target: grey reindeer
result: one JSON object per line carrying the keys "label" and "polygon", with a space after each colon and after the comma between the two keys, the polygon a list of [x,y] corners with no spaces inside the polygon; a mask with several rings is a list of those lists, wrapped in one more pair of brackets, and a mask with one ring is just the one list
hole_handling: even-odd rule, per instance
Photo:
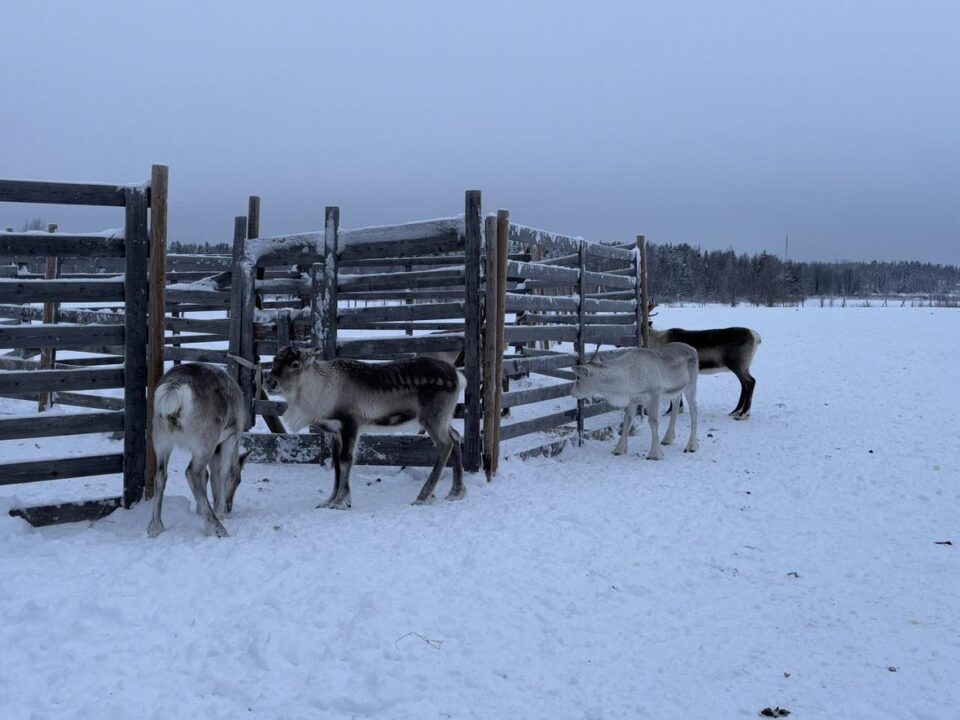
{"label": "grey reindeer", "polygon": [[609,360],[598,360],[595,354],[587,364],[573,368],[576,379],[571,391],[572,396],[579,399],[602,397],[613,407],[625,409],[619,442],[612,453],[619,455],[628,453],[628,436],[639,405],[646,409],[652,436],[647,460],[660,460],[663,456],[658,430],[659,403],[662,397],[673,401],[669,426],[661,444],[667,445],[673,443],[680,396],[685,395],[690,408],[691,430],[685,452],[695,452],[697,448],[697,412],[696,393],[698,373],[698,357],[695,348],[682,343],[671,343],[656,349],[632,348]]}
{"label": "grey reindeer", "polygon": [[321,360],[315,351],[286,346],[277,353],[263,385],[268,392],[282,394],[288,405],[283,418],[294,432],[309,425],[318,425],[334,437],[334,488],[329,498],[318,507],[345,509],[351,507],[349,479],[359,435],[365,427],[398,425],[413,420],[417,420],[436,446],[438,457],[414,504],[423,504],[430,501],[443,469],[452,453],[453,459],[453,484],[446,500],[461,499],[465,494],[460,437],[451,422],[458,397],[465,384],[463,376],[449,363],[423,356],[386,363],[367,363],[349,359]]}
{"label": "grey reindeer", "polygon": [[[170,454],[176,445],[190,450],[191,459],[185,474],[197,505],[197,511],[204,519],[206,533],[221,537],[229,536],[219,518],[232,511],[233,502],[247,454],[240,454],[240,444],[245,424],[246,413],[241,390],[235,381],[224,371],[214,366],[198,363],[191,363],[172,367],[162,378],[155,392],[152,439],[157,461],[153,512],[148,531],[149,537],[156,537],[164,530],[161,515]],[[215,510],[210,505],[206,489],[208,476],[211,481]]]}

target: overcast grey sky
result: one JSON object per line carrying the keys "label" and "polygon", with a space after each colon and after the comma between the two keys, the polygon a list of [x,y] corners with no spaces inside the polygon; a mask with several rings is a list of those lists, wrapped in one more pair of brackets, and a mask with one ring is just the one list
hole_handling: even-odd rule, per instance
{"label": "overcast grey sky", "polygon": [[[630,239],[643,232],[653,241],[781,253],[788,233],[792,258],[916,259],[960,264],[960,1],[767,2],[408,2],[60,2],[0,0],[0,177],[121,182],[145,180],[154,161],[171,166],[170,239],[229,241],[233,216],[245,213],[247,194],[263,196],[263,234],[321,228],[324,204],[337,204],[347,228],[462,213],[464,189],[481,188],[485,212],[507,207],[517,222],[597,239]],[[0,225],[16,225],[36,214],[73,231],[120,225],[117,212],[0,204]]]}

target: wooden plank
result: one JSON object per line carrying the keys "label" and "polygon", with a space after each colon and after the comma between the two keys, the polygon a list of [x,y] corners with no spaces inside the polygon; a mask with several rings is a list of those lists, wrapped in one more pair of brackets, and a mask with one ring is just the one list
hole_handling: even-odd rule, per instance
{"label": "wooden plank", "polygon": [[0,279],[0,303],[73,302],[110,301],[122,301],[124,297],[124,281],[106,280],[38,280]]}
{"label": "wooden plank", "polygon": [[577,359],[576,355],[558,353],[544,356],[513,358],[505,359],[503,363],[504,372],[511,375],[530,373],[543,373],[548,370],[571,367],[577,364]]}
{"label": "wooden plank", "polygon": [[338,345],[337,313],[339,300],[339,259],[341,254],[339,246],[339,232],[340,216],[338,207],[327,207],[325,211],[325,227],[322,274],[322,295],[317,298],[315,320],[320,326],[315,328],[315,334],[322,359],[331,360],[341,355]]}
{"label": "wooden plank", "polygon": [[628,290],[624,290],[595,292],[591,290],[587,296],[596,299],[622,300],[626,300],[631,303],[635,303],[635,291],[632,289]]}
{"label": "wooden plank", "polygon": [[[124,321],[123,313],[117,313],[107,310],[83,310],[64,308],[59,309],[59,321],[64,323],[87,324],[117,324],[122,325]],[[24,320],[33,320],[38,321],[42,320],[42,308],[12,305],[1,305],[0,310],[0,317],[6,317]]]}
{"label": "wooden plank", "polygon": [[393,225],[372,226],[342,231],[342,243],[344,247],[354,244],[360,244],[367,246],[375,242],[395,243],[410,240],[418,240],[440,236],[458,235],[464,232],[464,221],[459,217],[450,217],[402,223]]}
{"label": "wooden plank", "polygon": [[[256,267],[244,262],[242,266],[243,274],[237,279],[243,284],[242,299],[243,303],[241,314],[242,319],[240,333],[240,352],[237,354],[249,363],[256,363],[258,352],[255,346],[253,335],[253,318],[256,312],[256,294],[254,290]],[[254,384],[255,377],[254,371],[242,365],[239,369],[239,384],[248,410],[247,419],[247,428],[251,427],[255,421],[252,409],[255,391]]]}
{"label": "wooden plank", "polygon": [[341,275],[339,279],[338,290],[345,293],[353,291],[362,291],[432,288],[456,286],[464,285],[465,269],[461,268],[445,268],[424,270],[409,272],[395,272],[365,275]]}
{"label": "wooden plank", "polygon": [[577,408],[575,407],[566,410],[527,420],[501,425],[501,438],[506,441],[520,436],[552,429],[576,421],[579,415]]}
{"label": "wooden plank", "polygon": [[[246,218],[238,215],[234,220],[232,280],[230,290],[229,331],[228,350],[232,354],[240,358],[241,350],[242,326],[244,322],[253,322],[253,318],[244,318],[243,311],[243,295],[244,283],[239,279],[243,277],[243,263],[245,243],[246,223]],[[234,380],[239,382],[240,374],[240,365],[233,360],[228,365],[228,372]]]}
{"label": "wooden plank", "polygon": [[585,308],[588,313],[601,312],[630,312],[634,310],[636,306],[636,300],[621,300],[601,299],[587,298],[585,301]]}
{"label": "wooden plank", "polygon": [[98,500],[14,509],[8,511],[11,516],[22,518],[35,527],[40,527],[58,524],[77,522],[88,522],[95,521],[109,515],[122,504],[122,498],[117,497]]}
{"label": "wooden plank", "polygon": [[[583,365],[585,361],[585,347],[586,337],[585,318],[586,314],[587,278],[586,268],[587,264],[587,252],[585,244],[581,244],[578,253],[580,270],[577,288],[579,302],[575,341],[575,350],[577,357],[577,365]],[[585,400],[577,398],[576,403],[577,444],[581,445],[583,440]]]}
{"label": "wooden plank", "polygon": [[88,344],[92,345],[109,344],[122,344],[124,340],[124,327],[119,325],[76,325],[52,324],[50,325],[25,325],[9,327],[0,327],[0,348],[61,348],[81,346]]}
{"label": "wooden plank", "polygon": [[558,342],[575,342],[577,338],[577,327],[573,325],[541,325],[539,326],[509,326],[504,328],[504,336],[506,344],[524,343],[532,341],[548,340]]}
{"label": "wooden plank", "polygon": [[369,242],[356,242],[352,240],[339,250],[338,258],[342,264],[348,265],[351,261],[382,257],[398,257],[463,252],[465,248],[465,240],[456,232],[446,232],[430,236],[405,239],[388,239]]}
{"label": "wooden plank", "polygon": [[231,323],[229,319],[190,318],[181,317],[167,317],[165,320],[166,329],[179,332],[192,332],[211,333],[219,335],[228,335],[231,328]]}
{"label": "wooden plank", "polygon": [[[312,292],[311,284],[309,279],[293,278],[273,278],[271,279],[257,279],[255,287],[259,294],[285,295],[306,295]],[[264,269],[258,265],[258,272]]]}
{"label": "wooden plank", "polygon": [[584,339],[586,343],[620,344],[630,346],[634,346],[636,337],[636,325],[632,323],[628,325],[588,325],[584,326]]}
{"label": "wooden plank", "polygon": [[359,321],[363,322],[380,321],[416,321],[436,319],[463,318],[465,310],[465,304],[462,300],[458,302],[442,303],[426,303],[410,305],[360,308],[341,308],[338,313],[338,319],[341,323]]}
{"label": "wooden plank", "polygon": [[553,311],[577,311],[579,306],[577,299],[573,297],[557,296],[542,296],[526,295],[515,293],[507,293],[505,298],[506,304],[506,312]]}
{"label": "wooden plank", "polygon": [[121,186],[102,184],[37,181],[11,180],[0,180],[0,202],[59,204],[104,206],[123,206],[125,202],[124,193],[126,188]]}
{"label": "wooden plank", "polygon": [[120,454],[104,454],[102,455],[63,457],[35,461],[0,464],[0,485],[7,485],[52,480],[114,474],[124,472],[124,456]]}
{"label": "wooden plank", "polygon": [[623,261],[633,263],[633,254],[632,250],[622,248],[611,245],[593,242],[587,242],[585,245],[588,255],[596,257]]}
{"label": "wooden plank", "polygon": [[409,265],[415,266],[439,266],[462,267],[465,261],[463,253],[450,254],[427,255],[408,257],[381,257],[377,258],[357,259],[347,262],[341,260],[340,265],[341,270],[348,267],[352,269],[359,268],[376,268],[401,267]]}
{"label": "wooden plank", "polygon": [[169,253],[167,257],[167,269],[172,272],[204,271],[215,272],[229,270],[232,264],[232,259],[230,255],[214,254],[191,255]]}
{"label": "wooden plank", "polygon": [[[354,462],[359,465],[400,466],[430,466],[436,461],[437,453],[431,441],[426,436],[417,434],[391,435],[363,434],[359,440]],[[251,452],[247,462],[260,463],[284,463],[317,464],[324,458],[324,436],[317,434],[278,434],[246,433],[242,445]]]}
{"label": "wooden plank", "polygon": [[0,373],[0,394],[12,394],[35,393],[43,391],[60,391],[117,388],[124,386],[124,372],[121,368],[106,369],[58,370],[37,370],[4,372]]}
{"label": "wooden plank", "polygon": [[494,398],[494,410],[496,419],[493,464],[495,473],[499,467],[501,436],[500,431],[503,366],[503,360],[506,339],[505,316],[508,267],[510,261],[508,257],[510,218],[509,211],[502,209],[497,212],[497,310],[496,327],[497,344],[495,376],[497,380]]}
{"label": "wooden plank", "polygon": [[550,400],[569,396],[570,390],[573,386],[573,382],[566,382],[557,384],[523,390],[504,393],[502,397],[502,408],[508,408]]}
{"label": "wooden plank", "polygon": [[408,300],[424,302],[436,300],[445,301],[463,300],[465,290],[454,290],[433,289],[429,290],[405,290],[385,291],[355,292],[339,293],[339,300],[352,300],[361,302],[387,300]]}
{"label": "wooden plank", "polygon": [[231,302],[231,298],[230,293],[221,291],[209,290],[191,290],[167,287],[166,292],[166,306],[182,303],[194,303],[215,309],[221,309],[229,307]]}
{"label": "wooden plank", "polygon": [[[578,321],[579,316],[575,314],[532,314],[528,313],[523,315],[524,323],[534,325],[541,324],[568,324],[575,325]],[[616,314],[587,314],[585,318],[586,324],[627,324],[629,320],[632,325],[633,318],[633,314],[618,313]]]}
{"label": "wooden plank", "polygon": [[429,321],[421,322],[354,322],[349,320],[339,319],[338,324],[338,329],[360,329],[390,331],[402,331],[409,335],[417,331],[443,331],[448,332],[464,330],[464,319],[458,319],[445,322],[433,322]]}
{"label": "wooden plank", "polygon": [[137,189],[127,189],[126,194],[125,233],[126,242],[125,279],[126,290],[124,307],[125,319],[124,427],[123,471],[124,475],[124,506],[129,507],[142,498],[145,486],[147,429],[147,341],[148,303],[147,292],[148,250],[147,205],[144,191]]}
{"label": "wooden plank", "polygon": [[632,293],[635,286],[635,281],[633,277],[627,277],[610,273],[592,272],[584,270],[585,280],[587,285],[605,288],[619,288],[628,289],[631,294],[625,297],[632,297]]}
{"label": "wooden plank", "polygon": [[406,336],[400,337],[361,339],[343,341],[338,344],[337,357],[354,358],[382,358],[391,357],[396,354],[453,351],[459,351],[464,349],[464,334],[452,333],[410,337]]}
{"label": "wooden plank", "polygon": [[55,403],[62,405],[76,407],[82,407],[101,410],[123,410],[124,406],[122,398],[106,397],[102,396],[67,392],[59,392],[55,394]]}
{"label": "wooden plank", "polygon": [[527,263],[515,261],[507,261],[506,271],[509,277],[527,280],[535,280],[555,286],[566,286],[576,284],[579,274],[579,270],[570,268],[532,263]]}
{"label": "wooden plank", "polygon": [[0,417],[0,440],[22,439],[39,437],[58,436],[119,431],[123,430],[123,412],[107,412],[103,413],[63,414],[30,416],[22,417]]}
{"label": "wooden plank", "polygon": [[124,254],[124,241],[123,237],[107,236],[64,234],[56,233],[48,234],[38,233],[0,233],[0,256],[13,255],[23,258],[64,257],[113,257],[122,258]]}
{"label": "wooden plank", "polygon": [[286,412],[287,406],[286,402],[269,400],[258,400],[254,400],[254,412],[259,415],[266,415],[281,416]]}
{"label": "wooden plank", "polygon": [[227,350],[175,347],[164,347],[164,361],[198,362],[227,365],[229,361]]}
{"label": "wooden plank", "polygon": [[146,424],[146,451],[144,475],[144,498],[153,498],[156,459],[151,440],[153,436],[153,411],[154,393],[164,372],[165,319],[166,258],[168,187],[168,166],[153,164],[151,172],[150,198],[149,265],[148,269],[149,281],[147,315],[149,322],[147,335]]}

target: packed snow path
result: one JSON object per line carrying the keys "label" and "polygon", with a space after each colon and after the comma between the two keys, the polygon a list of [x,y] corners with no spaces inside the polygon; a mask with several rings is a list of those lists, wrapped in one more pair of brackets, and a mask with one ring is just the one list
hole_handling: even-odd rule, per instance
{"label": "packed snow path", "polygon": [[[176,456],[164,509],[167,531],[153,541],[146,537],[150,503],[98,522],[34,530],[20,520],[0,516],[0,714],[4,718],[551,718],[749,718],[768,705],[788,708],[794,718],[955,718],[960,704],[960,443],[956,425],[960,380],[960,311],[897,308],[771,309],[661,308],[657,326],[707,327],[740,324],[758,329],[763,340],[752,369],[759,382],[749,422],[728,419],[740,389],[732,375],[702,377],[700,451],[684,456],[681,444],[666,448],[663,462],[646,462],[640,454],[649,446],[645,422],[623,458],[610,455],[615,439],[568,449],[559,458],[504,462],[494,483],[468,475],[468,497],[463,502],[410,506],[427,470],[354,468],[353,511],[315,510],[333,482],[329,468],[250,466],[239,489],[227,539],[206,538],[189,507],[181,453]],[[57,483],[0,489],[0,504],[57,498]],[[32,441],[0,451],[29,459]],[[23,407],[0,400],[0,412]],[[90,496],[106,494],[90,480]]]}

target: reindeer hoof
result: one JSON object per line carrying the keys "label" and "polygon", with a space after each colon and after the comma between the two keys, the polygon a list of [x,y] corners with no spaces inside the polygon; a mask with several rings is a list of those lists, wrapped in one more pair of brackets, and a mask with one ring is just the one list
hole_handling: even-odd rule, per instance
{"label": "reindeer hoof", "polygon": [[749,418],[749,413],[741,413],[733,416],[735,420],[741,421],[746,420]]}
{"label": "reindeer hoof", "polygon": [[206,535],[221,538],[229,537],[227,530],[221,525],[206,528]]}
{"label": "reindeer hoof", "polygon": [[646,460],[657,461],[661,460],[663,456],[661,455],[653,455],[649,454],[646,456]]}
{"label": "reindeer hoof", "polygon": [[672,438],[665,438],[661,440],[661,445],[670,445],[674,442]]}
{"label": "reindeer hoof", "polygon": [[151,522],[148,528],[147,533],[150,538],[155,538],[164,531],[164,527],[162,523],[158,522],[157,523]]}
{"label": "reindeer hoof", "polygon": [[684,449],[685,454],[686,453],[693,453],[697,451],[698,447],[696,446],[689,446]]}
{"label": "reindeer hoof", "polygon": [[431,504],[435,498],[432,494],[428,498],[424,498],[419,497],[411,504],[415,506],[427,505]]}
{"label": "reindeer hoof", "polygon": [[465,489],[461,489],[463,490],[455,491],[451,490],[445,498],[446,501],[457,501],[463,499],[466,495]]}
{"label": "reindeer hoof", "polygon": [[627,449],[622,449],[618,447],[616,447],[612,450],[612,454],[616,456],[629,454],[628,453]]}

